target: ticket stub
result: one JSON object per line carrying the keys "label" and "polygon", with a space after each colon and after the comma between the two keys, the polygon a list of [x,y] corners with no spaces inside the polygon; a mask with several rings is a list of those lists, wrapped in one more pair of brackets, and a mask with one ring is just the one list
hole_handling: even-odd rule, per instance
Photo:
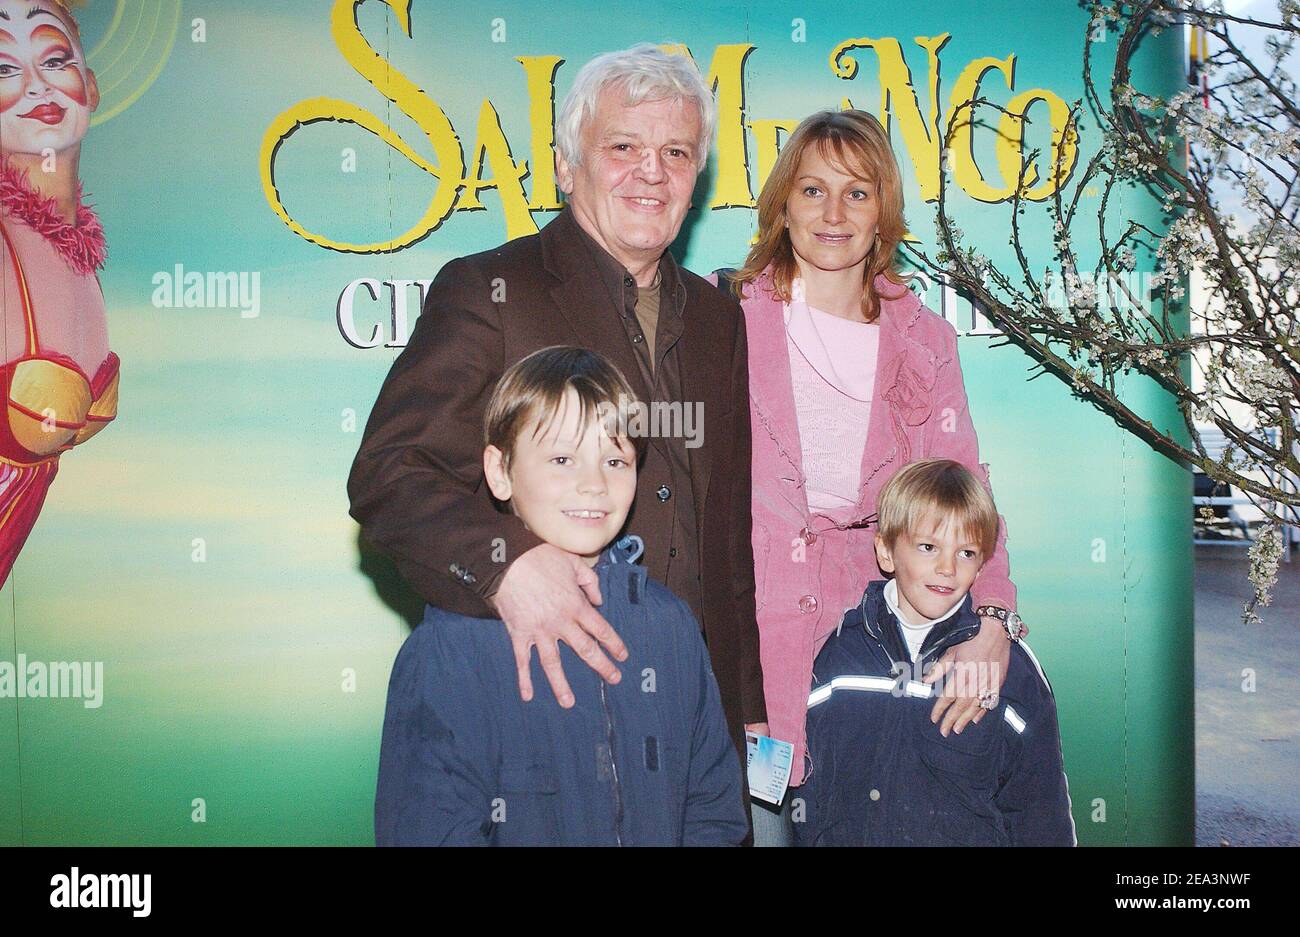
{"label": "ticket stub", "polygon": [[793,743],[747,732],[746,736],[748,784],[751,796],[775,805],[780,803],[787,789],[793,760]]}

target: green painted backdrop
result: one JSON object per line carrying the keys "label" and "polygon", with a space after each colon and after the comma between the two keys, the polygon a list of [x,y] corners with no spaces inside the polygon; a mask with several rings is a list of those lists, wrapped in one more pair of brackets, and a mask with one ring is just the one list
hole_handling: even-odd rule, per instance
{"label": "green painted backdrop", "polygon": [[[117,111],[93,127],[83,149],[83,181],[109,232],[110,259],[102,275],[113,347],[124,362],[119,420],[64,461],[42,517],[0,598],[0,660],[103,661],[104,705],[90,710],[74,699],[0,699],[0,844],[364,844],[372,841],[372,797],[386,681],[394,655],[420,605],[382,558],[361,550],[343,484],[370,407],[397,349],[352,347],[339,333],[339,295],[356,278],[428,280],[448,258],[490,247],[507,236],[501,195],[482,189],[482,211],[457,211],[418,243],[397,252],[359,254],[327,249],[296,235],[272,210],[261,184],[263,135],[282,112],[322,95],[366,109],[430,162],[438,159],[422,129],[346,62],[330,33],[331,2],[96,1],[80,14],[92,67],[115,76]],[[1079,840],[1084,844],[1191,843],[1193,799],[1190,476],[1123,432],[1049,376],[1029,383],[1026,355],[970,334],[959,345],[975,422],[1010,535],[1008,546],[1033,646],[1055,686]],[[484,98],[490,99],[514,160],[537,165],[523,56],[558,56],[557,96],[589,56],[641,40],[684,43],[703,67],[721,46],[753,45],[743,67],[744,121],[791,120],[844,101],[880,113],[881,83],[877,53],[858,48],[856,76],[838,78],[828,60],[835,45],[852,38],[897,39],[917,97],[892,100],[891,111],[928,114],[930,65],[915,38],[952,34],[937,56],[940,104],[973,59],[1015,55],[1014,91],[992,72],[981,90],[1001,103],[1027,88],[1046,88],[1070,102],[1082,94],[1080,59],[1087,16],[1072,2],[677,2],[458,4],[412,0],[409,37],[387,4],[365,0],[355,14],[365,39],[448,116],[467,161],[473,158]],[[288,212],[306,228],[342,241],[384,241],[413,226],[439,187],[436,179],[356,124],[311,122],[278,148],[275,177]],[[709,209],[716,157],[679,246],[687,266],[702,272],[741,260],[755,215],[747,206]],[[260,307],[255,317],[228,307],[169,308],[155,300],[155,275],[183,270],[259,274]],[[1007,262],[1007,209],[954,192],[953,208],[973,244]],[[1181,35],[1172,31],[1148,44],[1141,77],[1157,90],[1180,81]],[[913,159],[896,131],[913,232],[932,240],[934,207],[921,201]],[[387,318],[384,292],[378,304],[362,293],[354,308],[362,337]],[[1168,399],[1137,382],[1129,390],[1157,422],[1172,423]],[[757,193],[762,126],[745,128],[745,178]],[[974,152],[986,178],[997,181],[990,139],[978,134]],[[1082,127],[1083,155],[1097,146],[1095,122]],[[1047,223],[1029,229],[1046,263]],[[1158,226],[1152,206],[1135,199],[1131,210]],[[1096,238],[1088,217],[1075,236]],[[522,185],[536,198],[536,171]],[[553,211],[530,212],[539,227]],[[1044,120],[1030,134],[1045,143]]]}

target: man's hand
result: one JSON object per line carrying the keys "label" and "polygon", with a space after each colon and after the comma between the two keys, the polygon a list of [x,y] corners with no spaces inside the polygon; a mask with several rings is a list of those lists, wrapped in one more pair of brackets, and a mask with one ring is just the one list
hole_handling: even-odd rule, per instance
{"label": "man's hand", "polygon": [[765,722],[760,723],[744,724],[745,731],[760,736],[770,736],[769,725]]}
{"label": "man's hand", "polygon": [[1000,620],[986,616],[981,619],[981,629],[974,638],[949,649],[923,679],[925,683],[935,683],[955,668],[958,679],[947,681],[932,710],[931,723],[940,723],[940,734],[946,738],[950,730],[960,734],[967,724],[978,723],[989,711],[980,705],[980,694],[999,692],[1005,680],[1011,652],[1005,626]]}
{"label": "man's hand", "polygon": [[513,646],[521,696],[525,702],[533,698],[530,665],[532,647],[536,645],[540,662],[560,706],[569,709],[576,702],[562,669],[558,643],[562,640],[608,683],[618,683],[622,674],[601,650],[601,645],[620,661],[627,659],[627,649],[610,624],[592,607],[602,603],[596,572],[580,558],[545,542],[525,552],[509,565],[491,602],[507,629]]}

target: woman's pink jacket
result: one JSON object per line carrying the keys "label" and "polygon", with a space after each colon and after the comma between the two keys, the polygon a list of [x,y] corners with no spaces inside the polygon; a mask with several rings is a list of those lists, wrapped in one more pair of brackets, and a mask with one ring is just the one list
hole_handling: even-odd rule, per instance
{"label": "woman's pink jacket", "polygon": [[[753,544],[757,608],[766,703],[771,735],[795,744],[791,784],[801,783],[805,773],[805,718],[814,657],[847,610],[858,605],[868,582],[882,578],[873,549],[878,494],[891,476],[909,461],[929,457],[951,458],[965,464],[988,487],[987,467],[979,463],[977,438],[969,413],[953,326],[924,306],[913,292],[878,276],[876,290],[881,299],[877,370],[857,506],[835,518],[812,517],[808,509],[782,302],[772,292],[768,273],[745,287],[742,303],[748,335],[749,384],[753,440]],[[996,604],[1014,610],[1017,592],[1009,577],[1005,522],[1000,517],[997,549],[979,574],[970,593],[975,604]],[[870,518],[870,526],[854,527]]]}

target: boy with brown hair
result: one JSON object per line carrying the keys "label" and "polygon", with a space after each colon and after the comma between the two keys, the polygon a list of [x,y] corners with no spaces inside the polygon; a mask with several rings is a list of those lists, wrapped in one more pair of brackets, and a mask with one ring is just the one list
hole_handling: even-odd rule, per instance
{"label": "boy with brown hair", "polygon": [[551,693],[523,702],[518,694],[518,666],[531,667],[534,685],[544,677],[537,657],[518,662],[501,620],[472,618],[431,607],[398,654],[390,681],[376,796],[375,821],[378,845],[738,845],[748,836],[739,759],[729,737],[717,686],[698,624],[686,604],[635,564],[644,547],[636,535],[619,536],[635,496],[640,439],[628,434],[627,411],[636,404],[634,393],[618,369],[594,351],[555,345],[527,356],[503,374],[486,409],[483,463],[488,487],[536,534],[590,566],[601,597],[600,612],[622,637],[630,653],[622,668],[628,678],[609,685],[564,645],[559,652],[575,698],[572,708],[563,708]]}

